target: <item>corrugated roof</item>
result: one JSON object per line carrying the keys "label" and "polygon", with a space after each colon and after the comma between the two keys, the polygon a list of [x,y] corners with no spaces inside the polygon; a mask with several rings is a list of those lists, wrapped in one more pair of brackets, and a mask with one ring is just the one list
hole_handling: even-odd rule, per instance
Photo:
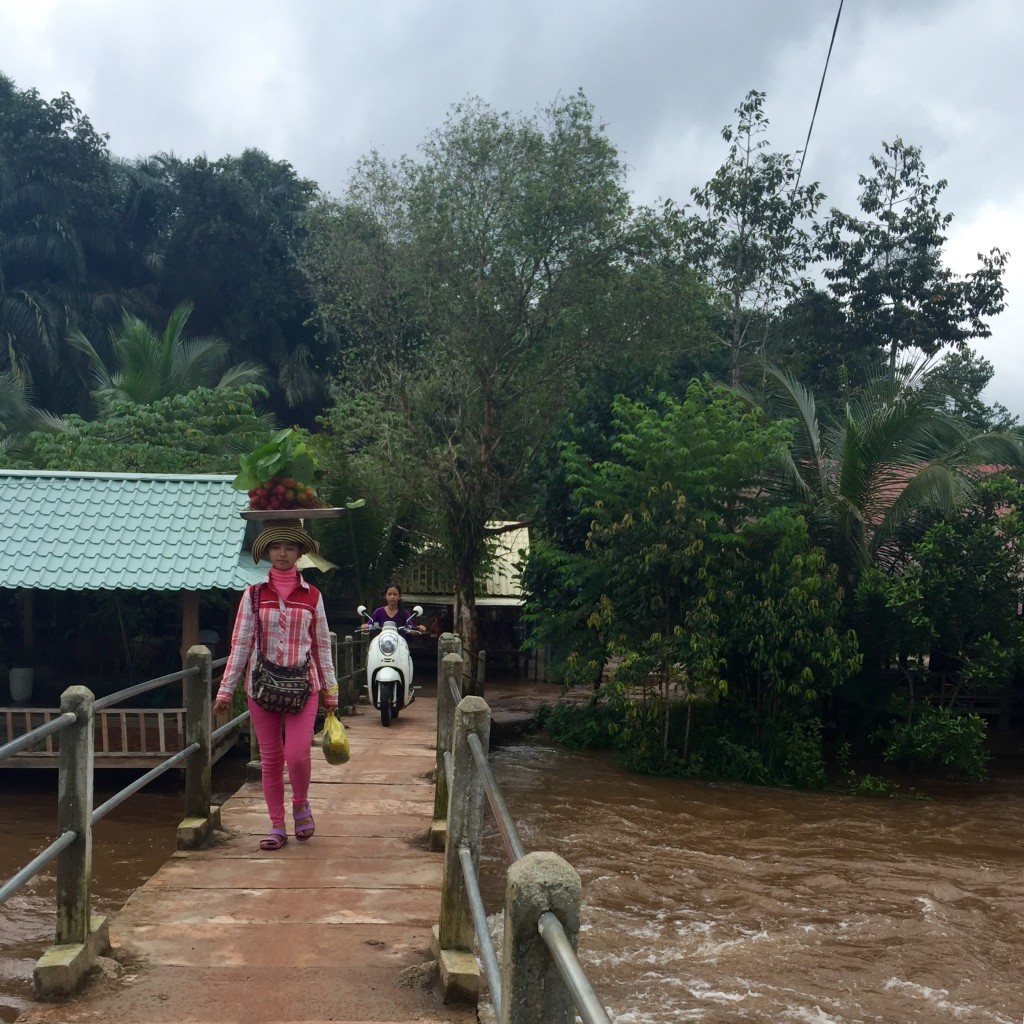
{"label": "corrugated roof", "polygon": [[247,523],[238,514],[246,499],[231,487],[232,476],[91,473],[0,470],[0,552],[3,558],[0,587],[50,590],[238,590],[266,575],[241,553]]}

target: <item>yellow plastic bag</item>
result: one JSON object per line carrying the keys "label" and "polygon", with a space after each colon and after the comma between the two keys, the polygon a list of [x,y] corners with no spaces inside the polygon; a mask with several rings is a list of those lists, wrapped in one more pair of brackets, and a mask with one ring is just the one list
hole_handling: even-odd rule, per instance
{"label": "yellow plastic bag", "polygon": [[333,765],[340,765],[348,762],[350,755],[350,749],[349,740],[343,725],[332,710],[326,714],[323,731],[322,748],[326,760]]}

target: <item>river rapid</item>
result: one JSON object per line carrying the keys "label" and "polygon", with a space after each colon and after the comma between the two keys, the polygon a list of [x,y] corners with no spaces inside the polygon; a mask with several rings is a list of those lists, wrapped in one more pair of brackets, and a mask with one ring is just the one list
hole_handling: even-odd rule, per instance
{"label": "river rapid", "polygon": [[[537,743],[503,748],[493,754],[494,771],[527,850],[553,850],[574,865],[582,877],[584,900],[580,952],[587,974],[617,1024],[756,1024],[772,1022],[923,1024],[1022,1024],[1024,1020],[1024,779],[1006,776],[982,785],[931,784],[926,799],[871,799],[697,781],[652,779],[628,774],[605,755],[572,753]],[[494,828],[489,826],[482,872],[489,911],[502,903],[504,856]]]}
{"label": "river rapid", "polygon": [[[527,850],[555,850],[581,872],[584,899],[581,959],[616,1024],[740,1024],[914,1024],[1024,1024],[1024,777],[1003,774],[982,785],[930,784],[925,799],[871,799],[697,781],[652,779],[628,774],[607,755],[563,751],[540,740],[499,748],[492,753],[493,768]],[[94,835],[94,913],[111,914],[172,855],[183,800],[177,786],[169,781],[130,799],[97,825]],[[31,970],[54,933],[53,875],[50,869],[0,907],[0,1021],[11,1022],[31,1003]],[[53,839],[55,786],[40,773],[0,774],[0,879],[6,880]],[[483,890],[489,911],[498,912],[503,898],[505,858],[493,826],[488,824],[481,861]],[[215,790],[230,794],[241,784],[244,766],[221,763],[215,771]],[[111,793],[124,783],[102,778]]]}

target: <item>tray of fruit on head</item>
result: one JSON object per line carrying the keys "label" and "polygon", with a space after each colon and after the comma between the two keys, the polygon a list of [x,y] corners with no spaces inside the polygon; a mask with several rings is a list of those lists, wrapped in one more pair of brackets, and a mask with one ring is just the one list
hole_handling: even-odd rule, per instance
{"label": "tray of fruit on head", "polygon": [[347,509],[362,506],[362,501],[347,503],[345,507],[331,507],[316,494],[315,482],[319,474],[302,432],[295,428],[289,428],[274,435],[270,441],[250,454],[240,456],[241,470],[233,482],[234,488],[248,493],[248,507],[240,511],[241,518],[249,520],[293,520],[338,517]]}

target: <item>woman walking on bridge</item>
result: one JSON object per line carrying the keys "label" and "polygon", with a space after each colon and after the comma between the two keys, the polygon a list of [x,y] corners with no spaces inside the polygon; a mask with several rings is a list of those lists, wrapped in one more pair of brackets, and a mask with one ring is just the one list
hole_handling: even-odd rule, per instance
{"label": "woman walking on bridge", "polygon": [[[284,768],[286,764],[291,787],[295,838],[302,843],[314,836],[315,824],[308,800],[311,767],[310,750],[320,691],[324,694],[324,706],[329,710],[337,707],[338,692],[323,601],[319,590],[306,582],[295,566],[302,553],[319,550],[317,543],[296,524],[282,523],[265,528],[254,541],[252,551],[255,563],[266,557],[271,563],[267,580],[244,589],[232,637],[231,650],[213,706],[215,712],[228,711],[239,679],[245,674],[247,700],[260,749],[263,790],[271,822],[270,832],[259,842],[262,850],[279,850],[286,844]],[[282,668],[306,666],[309,697],[298,711],[266,710],[253,697],[253,674],[260,660],[258,655]]]}

